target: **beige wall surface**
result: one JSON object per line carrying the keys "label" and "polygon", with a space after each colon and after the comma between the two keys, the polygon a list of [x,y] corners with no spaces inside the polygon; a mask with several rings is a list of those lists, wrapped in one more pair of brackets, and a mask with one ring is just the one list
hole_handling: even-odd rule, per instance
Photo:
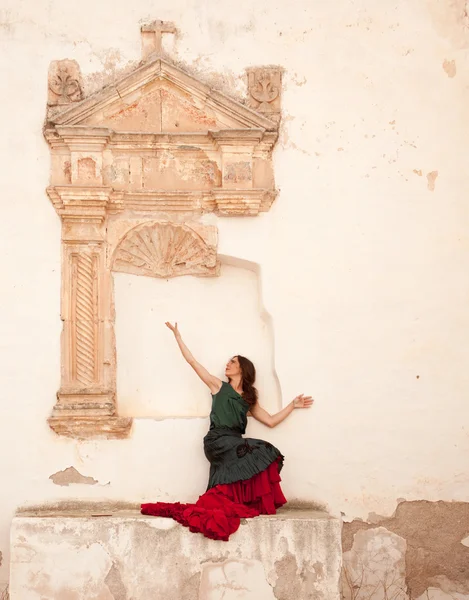
{"label": "beige wall surface", "polygon": [[[303,391],[317,400],[311,412],[297,412],[274,431],[250,423],[248,433],[270,439],[287,456],[282,478],[287,498],[319,503],[348,520],[393,514],[398,500],[466,500],[469,488],[467,403],[469,384],[469,179],[467,175],[467,128],[469,121],[469,22],[464,2],[435,0],[281,1],[134,0],[129,3],[2,0],[0,8],[0,58],[3,86],[1,145],[2,163],[0,241],[2,296],[0,349],[2,393],[0,404],[0,582],[8,579],[8,531],[16,507],[67,499],[132,501],[193,500],[205,489],[208,469],[200,443],[208,425],[209,397],[178,355],[163,319],[178,320],[194,354],[219,374],[231,352],[251,352],[258,365],[262,401],[271,411]],[[128,440],[79,441],[58,437],[47,424],[60,381],[60,222],[45,192],[49,181],[50,153],[42,133],[47,97],[47,74],[50,61],[68,58],[79,62],[88,94],[140,60],[140,22],[157,18],[176,22],[179,34],[165,42],[169,56],[191,73],[237,99],[245,96],[245,68],[260,65],[278,65],[284,68],[280,136],[274,155],[275,178],[279,194],[270,212],[251,218],[204,217],[206,223],[218,226],[222,272],[217,280],[146,281],[131,275],[116,274],[118,381],[124,413],[136,417]],[[49,476],[71,467],[92,480],[59,486]],[[243,296],[237,304],[233,297],[237,289]]]}

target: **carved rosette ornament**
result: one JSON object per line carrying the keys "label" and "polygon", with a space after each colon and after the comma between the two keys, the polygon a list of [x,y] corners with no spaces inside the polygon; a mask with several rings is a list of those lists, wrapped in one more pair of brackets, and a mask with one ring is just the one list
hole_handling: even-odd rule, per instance
{"label": "carved rosette ornament", "polygon": [[217,256],[218,230],[201,222],[203,213],[213,212],[220,216],[254,216],[269,209],[276,196],[271,153],[277,140],[281,82],[279,69],[249,70],[250,108],[213,89],[160,56],[162,35],[175,34],[174,24],[157,21],[141,28],[143,61],[133,72],[89,97],[83,99],[83,86],[79,66],[73,60],[53,61],[49,73],[48,109],[44,133],[51,150],[51,180],[47,192],[62,222],[62,292],[61,315],[63,322],[61,369],[61,385],[49,424],[57,434],[78,438],[121,438],[130,434],[132,418],[118,416],[116,393],[116,358],[114,324],[113,272],[164,278],[188,275],[208,277],[220,275],[220,264]]}

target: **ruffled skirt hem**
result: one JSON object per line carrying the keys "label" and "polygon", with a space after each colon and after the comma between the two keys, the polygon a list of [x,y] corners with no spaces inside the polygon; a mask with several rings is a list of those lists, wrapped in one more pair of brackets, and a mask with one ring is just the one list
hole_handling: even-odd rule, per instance
{"label": "ruffled skirt hem", "polygon": [[250,518],[263,514],[275,514],[276,510],[287,502],[280,485],[281,479],[279,473],[283,457],[279,457],[264,470],[249,479],[214,486],[201,496],[195,504],[169,503],[164,502],[141,504],[141,514],[172,518],[193,532],[202,533],[205,537],[216,540],[228,541],[230,535],[239,528],[241,518]]}

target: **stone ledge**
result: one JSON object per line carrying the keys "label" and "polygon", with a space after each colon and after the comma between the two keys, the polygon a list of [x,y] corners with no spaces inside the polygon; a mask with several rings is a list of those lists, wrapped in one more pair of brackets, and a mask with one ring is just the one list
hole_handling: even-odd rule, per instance
{"label": "stone ledge", "polygon": [[11,531],[11,561],[10,600],[33,600],[70,598],[88,600],[92,598],[147,600],[162,598],[166,600],[219,600],[234,597],[238,600],[305,600],[315,598],[338,600],[341,559],[341,522],[324,512],[307,510],[282,510],[277,515],[245,520],[229,542],[212,541],[193,533],[169,519],[144,516],[129,507],[106,512],[90,506],[81,510],[77,506],[68,513],[25,511],[13,519]]}
{"label": "stone ledge", "polygon": [[122,439],[126,438],[130,435],[132,424],[132,418],[126,417],[77,416],[77,417],[66,415],[62,417],[53,416],[48,419],[49,426],[53,431],[59,435],[76,439]]}

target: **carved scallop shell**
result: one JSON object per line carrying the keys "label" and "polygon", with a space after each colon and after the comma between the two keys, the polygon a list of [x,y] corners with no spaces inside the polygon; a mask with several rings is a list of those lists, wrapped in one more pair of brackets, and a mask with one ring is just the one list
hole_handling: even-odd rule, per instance
{"label": "carved scallop shell", "polygon": [[113,270],[134,274],[165,278],[188,274],[197,275],[218,275],[219,271],[215,248],[206,244],[202,237],[188,226],[168,223],[153,223],[135,228],[126,235],[117,248],[113,265]]}

